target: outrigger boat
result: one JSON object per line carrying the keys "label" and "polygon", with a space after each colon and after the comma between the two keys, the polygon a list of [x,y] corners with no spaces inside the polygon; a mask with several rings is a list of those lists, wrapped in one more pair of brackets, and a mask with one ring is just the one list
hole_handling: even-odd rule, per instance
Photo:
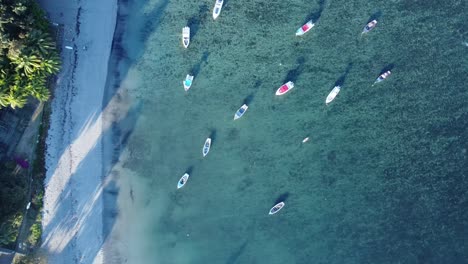
{"label": "outrigger boat", "polygon": [[278,212],[283,208],[285,204],[284,202],[281,202],[277,204],[270,209],[269,214],[270,215],[276,214]]}
{"label": "outrigger boat", "polygon": [[186,183],[188,181],[189,175],[188,173],[185,173],[180,179],[178,182],[177,187],[177,189],[179,189],[183,187]]}
{"label": "outrigger boat", "polygon": [[391,73],[391,71],[387,71],[383,73],[376,79],[376,80],[373,85],[375,85],[375,84],[380,82],[386,79]]}
{"label": "outrigger boat", "polygon": [[367,33],[373,29],[374,29],[377,23],[377,20],[373,20],[369,22],[364,28],[361,34],[363,34]]}
{"label": "outrigger boat", "polygon": [[215,20],[219,15],[221,11],[223,4],[223,0],[216,0],[215,5],[213,9],[213,19]]}
{"label": "outrigger boat", "polygon": [[286,93],[292,89],[294,88],[294,83],[291,81],[288,82],[284,84],[276,91],[276,95],[282,95]]}
{"label": "outrigger boat", "polygon": [[204,144],[202,152],[203,153],[203,157],[205,157],[208,153],[210,150],[211,142],[211,138],[207,138]]}
{"label": "outrigger boat", "polygon": [[310,20],[296,31],[296,36],[301,36],[308,32],[309,30],[313,28],[315,24],[314,24],[312,20]]}
{"label": "outrigger boat", "polygon": [[236,112],[234,116],[234,120],[238,119],[243,116],[246,111],[247,111],[248,107],[246,104],[243,104]]}
{"label": "outrigger boat", "polygon": [[192,84],[194,78],[195,77],[189,74],[188,73],[184,81],[183,82],[184,87],[185,91],[188,91],[190,88]]}
{"label": "outrigger boat", "polygon": [[185,48],[187,48],[189,46],[190,42],[190,28],[188,27],[184,27],[182,31],[182,43]]}
{"label": "outrigger boat", "polygon": [[333,101],[340,91],[341,87],[339,86],[335,86],[329,94],[326,99],[326,101],[325,101],[327,105],[331,102]]}

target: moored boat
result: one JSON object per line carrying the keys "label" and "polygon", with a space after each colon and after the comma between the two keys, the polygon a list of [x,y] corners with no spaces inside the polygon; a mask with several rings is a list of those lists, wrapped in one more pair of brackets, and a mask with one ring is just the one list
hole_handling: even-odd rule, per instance
{"label": "moored boat", "polygon": [[213,9],[213,19],[216,19],[219,15],[221,11],[223,4],[223,0],[216,0],[215,5]]}
{"label": "moored boat", "polygon": [[373,85],[382,81],[386,79],[391,73],[391,71],[387,71],[383,73],[375,80],[375,81]]}
{"label": "moored boat", "polygon": [[312,20],[310,20],[296,31],[296,36],[301,36],[308,32],[309,30],[313,28],[315,24],[314,24]]}
{"label": "moored boat", "polygon": [[335,86],[329,94],[326,99],[326,101],[325,101],[327,105],[331,102],[333,101],[340,91],[341,87],[339,86]]}
{"label": "moored boat", "polygon": [[210,150],[211,142],[211,138],[207,138],[204,144],[202,152],[203,153],[203,157],[205,157],[208,153]]}
{"label": "moored boat", "polygon": [[294,88],[294,83],[292,81],[288,81],[288,82],[284,84],[276,91],[276,95],[282,95],[286,93],[292,89]]}
{"label": "moored boat", "polygon": [[185,48],[187,48],[189,46],[190,42],[190,28],[188,27],[184,27],[182,31],[182,43]]}
{"label": "moored boat", "polygon": [[278,212],[283,208],[285,204],[284,202],[281,202],[277,204],[270,209],[269,214],[270,215],[276,214]]}
{"label": "moored boat", "polygon": [[187,173],[185,173],[180,179],[178,182],[177,187],[177,189],[179,189],[183,187],[185,185],[189,178],[189,174]]}
{"label": "moored boat", "polygon": [[303,143],[305,143],[309,141],[309,137],[307,137],[303,139],[302,142]]}
{"label": "moored boat", "polygon": [[367,33],[373,29],[374,29],[377,23],[377,20],[373,20],[371,21],[367,24],[366,25],[363,30],[362,33],[363,34]]}
{"label": "moored boat", "polygon": [[189,74],[187,74],[187,75],[184,81],[183,80],[184,90],[187,91],[190,89],[190,88],[192,84],[194,78],[195,77]]}
{"label": "moored boat", "polygon": [[247,111],[248,107],[246,104],[243,104],[236,112],[234,116],[234,120],[238,119],[243,116],[246,111]]}

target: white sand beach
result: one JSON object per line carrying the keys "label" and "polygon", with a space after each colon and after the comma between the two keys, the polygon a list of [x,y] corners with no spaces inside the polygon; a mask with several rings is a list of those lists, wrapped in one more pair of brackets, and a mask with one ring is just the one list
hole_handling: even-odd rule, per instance
{"label": "white sand beach", "polygon": [[[70,1],[56,0],[39,0],[40,4],[46,11],[51,22],[63,26],[62,69],[58,76],[52,103],[52,113],[50,119],[50,126],[47,142],[46,164],[47,174],[45,184],[42,248],[48,255],[48,263],[104,263],[102,249],[105,238],[103,236],[103,201],[102,197],[105,178],[103,174],[103,163],[102,138],[110,126],[110,122],[106,122],[103,112],[103,98],[105,91],[109,57],[110,56],[117,15],[117,0],[101,0],[97,1],[87,0]],[[74,47],[69,50],[64,46]]]}

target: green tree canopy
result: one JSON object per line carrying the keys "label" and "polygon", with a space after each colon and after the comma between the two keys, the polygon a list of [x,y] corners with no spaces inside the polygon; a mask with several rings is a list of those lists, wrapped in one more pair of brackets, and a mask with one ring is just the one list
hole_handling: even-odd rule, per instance
{"label": "green tree canopy", "polygon": [[50,35],[48,25],[44,18],[44,15],[34,0],[0,0],[0,108],[7,107],[15,108],[24,106],[30,96],[31,96],[43,102],[49,98],[50,93],[46,86],[46,81],[48,77],[58,72],[59,68],[59,58],[55,43]]}

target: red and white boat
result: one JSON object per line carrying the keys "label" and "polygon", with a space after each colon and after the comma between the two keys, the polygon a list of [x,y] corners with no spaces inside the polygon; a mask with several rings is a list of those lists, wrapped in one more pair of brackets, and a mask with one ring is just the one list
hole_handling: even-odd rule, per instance
{"label": "red and white boat", "polygon": [[315,24],[310,20],[296,31],[296,36],[301,36],[308,32],[309,30],[313,28]]}
{"label": "red and white boat", "polygon": [[282,95],[286,93],[292,89],[294,88],[294,83],[291,81],[288,82],[284,84],[276,91],[276,95]]}

